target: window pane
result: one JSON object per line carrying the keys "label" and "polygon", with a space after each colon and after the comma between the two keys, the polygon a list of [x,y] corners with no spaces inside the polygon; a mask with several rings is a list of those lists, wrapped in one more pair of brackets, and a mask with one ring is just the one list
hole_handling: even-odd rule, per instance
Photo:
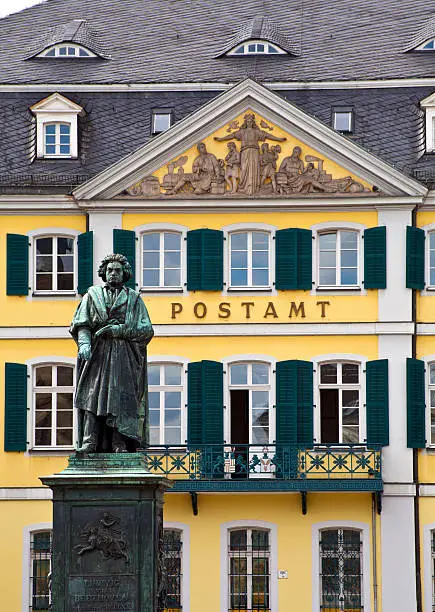
{"label": "window pane", "polygon": [[333,269],[320,269],[319,272],[319,284],[321,285],[328,286],[335,285],[336,283],[336,272],[335,268]]}
{"label": "window pane", "polygon": [[181,406],[181,392],[177,391],[173,391],[169,392],[165,392],[165,407],[168,408],[180,408]]}
{"label": "window pane", "polygon": [[359,380],[359,366],[356,364],[342,363],[342,382],[348,384],[354,383],[358,384]]}
{"label": "window pane", "polygon": [[257,410],[253,409],[252,412],[252,424],[254,427],[259,426],[264,427],[268,427],[269,423],[269,410],[261,410],[257,409]]}
{"label": "window pane", "polygon": [[269,433],[268,428],[264,427],[253,427],[252,430],[252,443],[255,444],[267,444],[269,441]]}
{"label": "window pane", "polygon": [[59,237],[57,240],[58,254],[61,255],[72,255],[74,252],[74,240],[71,238]]}
{"label": "window pane", "polygon": [[74,261],[73,256],[68,255],[64,255],[62,256],[58,256],[57,259],[58,272],[73,272],[73,267]]}
{"label": "window pane", "polygon": [[149,392],[148,394],[149,408],[152,409],[156,409],[160,407],[160,393],[158,392]]}
{"label": "window pane", "polygon": [[53,145],[47,145],[46,147],[46,151],[45,151],[47,155],[55,155],[56,151],[56,147]]}
{"label": "window pane", "polygon": [[234,286],[246,286],[247,284],[247,270],[237,270],[232,269],[231,274],[231,285]]}
{"label": "window pane", "polygon": [[164,266],[168,268],[179,268],[181,264],[181,256],[180,252],[172,251],[167,251],[164,255]]}
{"label": "window pane", "polygon": [[269,384],[269,366],[265,364],[252,364],[252,384]]}
{"label": "window pane", "polygon": [[65,366],[57,366],[57,386],[73,386],[73,368]]}
{"label": "window pane", "polygon": [[46,428],[50,428],[52,424],[52,412],[51,411],[39,410],[35,412],[35,426],[38,427]]}
{"label": "window pane", "polygon": [[319,246],[320,250],[335,250],[336,248],[336,233],[335,232],[331,233],[319,234]]}
{"label": "window pane", "polygon": [[334,128],[339,131],[350,131],[351,127],[351,119],[352,115],[351,112],[334,112]]}
{"label": "window pane", "polygon": [[35,369],[35,382],[36,386],[52,386],[52,366],[40,366]]}
{"label": "window pane", "polygon": [[164,246],[165,250],[173,250],[177,251],[181,250],[181,236],[180,234],[170,233],[164,233]]}
{"label": "window pane", "polygon": [[159,385],[160,383],[160,366],[158,365],[149,365],[148,368],[148,384],[151,385]]}
{"label": "window pane", "polygon": [[265,530],[252,530],[252,544],[253,548],[259,549],[267,549],[269,545],[269,532]]}
{"label": "window pane", "polygon": [[49,125],[45,125],[45,131],[46,135],[54,135],[56,131],[56,126],[55,124],[51,124]]}
{"label": "window pane", "polygon": [[55,56],[55,49],[52,49],[48,51],[45,55],[45,56],[50,57]]}
{"label": "window pane", "polygon": [[158,132],[162,132],[166,130],[170,127],[171,123],[171,114],[156,113],[155,115],[154,113],[154,126],[153,131],[157,133]]}
{"label": "window pane", "polygon": [[343,407],[347,408],[358,407],[359,405],[359,391],[357,390],[342,390],[342,403]]}
{"label": "window pane", "polygon": [[57,409],[60,410],[72,410],[73,404],[73,394],[71,393],[58,393],[57,396]]}
{"label": "window pane", "polygon": [[63,135],[69,135],[70,133],[70,125],[65,124],[61,124],[60,127],[60,134]]}
{"label": "window pane", "polygon": [[267,268],[268,266],[268,252],[266,251],[256,251],[258,252],[253,252],[252,257],[252,264],[253,268]]}
{"label": "window pane", "polygon": [[182,368],[178,365],[167,365],[164,367],[165,377],[165,385],[181,385],[181,372]]}
{"label": "window pane", "polygon": [[64,410],[65,411],[59,411],[57,415],[57,427],[60,428],[72,428],[73,424],[73,412]]}
{"label": "window pane", "polygon": [[343,426],[343,430],[342,439],[343,443],[348,444],[357,444],[359,441],[359,428],[355,426]]}
{"label": "window pane", "polygon": [[180,287],[181,285],[181,281],[180,279],[181,273],[180,269],[166,269],[164,272],[164,286],[167,287]]}
{"label": "window pane", "polygon": [[159,250],[160,242],[160,234],[158,233],[148,233],[143,235],[143,249],[146,250]]}
{"label": "window pane", "polygon": [[160,434],[159,430],[154,428],[150,428],[150,444],[152,445],[156,445],[160,444]]}
{"label": "window pane", "polygon": [[165,428],[165,444],[173,445],[176,444],[180,444],[181,442],[181,429],[179,428],[169,427],[171,428]]}
{"label": "window pane", "polygon": [[254,53],[256,49],[256,45],[254,44],[249,44],[248,46],[248,50],[250,53]]}
{"label": "window pane", "polygon": [[234,385],[247,384],[247,364],[237,364],[231,366],[231,384]]}
{"label": "window pane", "polygon": [[255,408],[267,408],[269,405],[269,392],[267,391],[252,391],[252,407]]}
{"label": "window pane", "polygon": [[260,269],[253,269],[252,274],[252,282],[253,286],[267,286],[269,283],[269,273],[267,269],[266,270]]}
{"label": "window pane", "polygon": [[273,54],[278,53],[278,52],[277,48],[271,45],[268,45],[268,52],[269,54]]}
{"label": "window pane", "polygon": [[268,250],[269,239],[269,235],[268,233],[258,232],[253,232],[252,235],[252,246],[253,250]]}
{"label": "window pane", "polygon": [[181,411],[179,410],[166,410],[165,413],[165,425],[168,426],[180,426],[181,424]]}
{"label": "window pane", "polygon": [[41,238],[36,240],[36,251],[37,255],[42,255],[51,254],[53,251],[52,246],[53,248],[53,242],[52,238],[48,237],[44,238]]}
{"label": "window pane", "polygon": [[70,143],[70,139],[69,135],[61,135],[60,138],[60,144],[63,145],[69,145]]}
{"label": "window pane", "polygon": [[70,153],[70,149],[69,145],[60,145],[60,154],[65,155],[69,155]]}
{"label": "window pane", "polygon": [[359,423],[359,409],[357,408],[343,408],[343,413],[342,417],[343,421],[343,425],[358,425]]}
{"label": "window pane", "polygon": [[230,532],[230,550],[239,549],[246,549],[247,543],[247,534],[246,530],[234,530]]}
{"label": "window pane", "polygon": [[35,402],[36,410],[51,410],[52,404],[52,397],[51,393],[36,393],[35,398]]}
{"label": "window pane", "polygon": [[60,430],[57,430],[56,435],[56,444],[60,446],[67,445],[72,445],[73,437],[73,430],[71,429],[64,429]]}
{"label": "window pane", "polygon": [[35,444],[38,446],[47,446],[51,445],[51,429],[35,429]]}
{"label": "window pane", "polygon": [[357,273],[358,275],[357,269],[342,268],[341,273],[341,284],[344,285],[357,285],[358,280],[357,277]]}
{"label": "window pane", "polygon": [[238,233],[234,234],[231,234],[231,249],[234,250],[247,250],[247,233]]}
{"label": "window pane", "polygon": [[151,410],[150,408],[149,415],[149,422],[150,426],[154,426],[158,427],[160,424],[160,411],[158,410]]}
{"label": "window pane", "polygon": [[349,268],[353,267],[357,267],[357,251],[349,250],[342,250],[341,253],[341,266]]}
{"label": "window pane", "polygon": [[334,251],[320,251],[319,256],[320,267],[323,268],[335,268],[336,266],[336,252]]}
{"label": "window pane", "polygon": [[36,260],[36,272],[52,272],[53,268],[53,257],[49,255],[47,256],[43,256],[37,255]]}
{"label": "window pane", "polygon": [[63,56],[66,55],[67,55],[67,48],[65,47],[60,47],[59,50],[59,55]]}
{"label": "window pane", "polygon": [[36,281],[36,290],[40,290],[43,291],[48,290],[52,290],[52,275],[50,274],[37,274]]}
{"label": "window pane", "polygon": [[160,265],[160,254],[157,250],[157,252],[144,252],[143,255],[143,264],[144,268],[149,269],[158,269]]}
{"label": "window pane", "polygon": [[323,384],[337,384],[337,364],[332,363],[330,364],[325,364],[321,365],[320,369],[321,373],[321,378],[320,382]]}
{"label": "window pane", "polygon": [[144,270],[143,273],[143,284],[146,288],[148,286],[151,287],[155,287],[159,286],[159,270]]}
{"label": "window pane", "polygon": [[341,249],[352,249],[356,250],[358,245],[358,233],[353,231],[341,231]]}
{"label": "window pane", "polygon": [[433,390],[431,390],[430,393],[430,403],[431,407],[435,407],[435,391]]}
{"label": "window pane", "polygon": [[84,57],[88,57],[89,55],[89,54],[86,50],[82,49],[79,49],[79,56]]}
{"label": "window pane", "polygon": [[234,268],[247,268],[248,264],[248,255],[247,251],[233,251],[231,255],[231,267]]}
{"label": "window pane", "polygon": [[58,290],[73,290],[74,288],[74,278],[73,274],[58,274],[57,277],[57,285]]}

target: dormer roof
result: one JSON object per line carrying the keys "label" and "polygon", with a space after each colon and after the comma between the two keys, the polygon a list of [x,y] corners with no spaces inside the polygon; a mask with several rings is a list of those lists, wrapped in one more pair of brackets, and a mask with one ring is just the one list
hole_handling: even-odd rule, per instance
{"label": "dormer roof", "polygon": [[418,30],[415,35],[403,51],[406,52],[415,50],[423,44],[431,39],[435,38],[435,16],[426,21],[423,27]]}
{"label": "dormer roof", "polygon": [[216,57],[220,57],[226,54],[236,46],[249,40],[260,40],[269,42],[276,45],[288,53],[295,56],[300,55],[299,45],[290,40],[288,36],[284,34],[276,23],[270,19],[266,17],[258,15],[251,19],[244,22],[225,43],[223,47]]}
{"label": "dormer roof", "polygon": [[33,58],[54,45],[62,43],[75,43],[84,47],[89,50],[102,59],[111,59],[111,57],[99,39],[98,33],[84,20],[80,19],[76,19],[49,29],[41,36],[32,43],[24,59],[29,59]]}

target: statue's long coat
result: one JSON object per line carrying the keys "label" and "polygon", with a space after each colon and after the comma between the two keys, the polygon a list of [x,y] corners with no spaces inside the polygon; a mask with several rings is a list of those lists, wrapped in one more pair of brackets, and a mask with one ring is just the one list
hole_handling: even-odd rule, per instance
{"label": "statue's long coat", "polygon": [[[89,288],[78,307],[71,325],[70,332],[77,343],[80,328],[90,329],[92,336],[92,353],[89,362],[78,357],[78,367],[75,404],[80,416],[82,411],[89,411],[97,415],[106,417],[107,425],[116,429],[122,434],[134,440],[139,444],[147,444],[147,424],[148,414],[147,397],[146,346],[154,334],[147,310],[139,294],[135,291],[126,287],[121,291],[112,307],[107,307],[102,286],[94,286]],[[106,335],[95,338],[95,333],[113,321],[120,323],[121,338],[116,338]]]}

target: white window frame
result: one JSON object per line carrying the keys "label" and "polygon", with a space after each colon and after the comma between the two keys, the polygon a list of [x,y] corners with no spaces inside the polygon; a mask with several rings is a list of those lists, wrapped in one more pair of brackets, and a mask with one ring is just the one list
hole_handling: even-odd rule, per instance
{"label": "white window frame", "polygon": [[[435,223],[431,223],[419,228],[424,230],[425,234],[425,285],[423,290],[420,291],[421,295],[432,295],[435,290],[435,285],[430,285],[430,235],[435,233]],[[435,123],[435,117],[434,120]]]}
{"label": "white window frame", "polygon": [[[78,441],[78,428],[76,409],[73,406],[73,445],[58,446],[54,445],[48,446],[35,446],[35,405],[34,382],[35,368],[41,366],[68,366],[73,367],[73,388],[75,391],[76,383],[76,359],[63,356],[51,355],[53,356],[38,357],[27,360],[26,364],[29,373],[27,389],[28,405],[31,408],[28,410],[27,427],[28,435],[27,450],[33,453],[54,455],[69,455],[76,446]],[[45,388],[41,386],[41,391]]]}
{"label": "white window frame", "polygon": [[[426,409],[425,420],[426,448],[435,449],[435,441],[432,445],[431,438],[431,417],[430,394],[430,365],[435,363],[435,354],[432,354],[422,357],[422,361],[424,361],[425,373],[425,401]],[[435,388],[435,384],[433,387]]]}
{"label": "white window frame", "polygon": [[178,530],[181,534],[182,547],[181,564],[182,577],[181,584],[181,603],[183,612],[190,612],[190,529],[189,525],[180,522],[164,521],[163,529],[167,529]]}
{"label": "white window frame", "polygon": [[[333,295],[339,295],[344,292],[348,295],[366,295],[366,291],[363,284],[364,274],[364,244],[363,236],[366,226],[360,223],[336,221],[324,222],[312,225],[311,228],[313,235],[312,277],[314,280],[313,288],[310,295],[324,294]],[[320,248],[319,235],[327,233],[338,232],[344,230],[358,232],[358,281],[356,285],[319,285]],[[339,256],[339,251],[337,248],[337,260]]]}
{"label": "white window frame", "polygon": [[[162,109],[158,110],[152,110],[152,134],[155,135],[161,134],[171,128],[173,124],[173,112],[169,109],[165,110]],[[156,120],[158,116],[169,116],[169,124],[167,128],[163,130],[156,130]]]}
{"label": "white window frame", "polygon": [[[56,93],[42,100],[30,107],[31,112],[36,116],[36,156],[41,159],[48,158],[64,159],[78,158],[78,116],[83,114],[83,108],[60,94]],[[45,152],[45,123],[61,123],[70,125],[70,154],[51,154],[47,155]]]}
{"label": "white window frame", "polygon": [[228,612],[229,608],[228,593],[229,557],[228,550],[229,532],[234,529],[257,529],[269,531],[269,543],[270,551],[269,555],[270,565],[270,612],[278,612],[278,530],[276,524],[263,521],[246,519],[248,520],[237,520],[221,524],[220,531],[221,565],[221,604],[220,608],[221,612]]}
{"label": "white window frame", "polygon": [[[341,133],[350,134],[354,131],[354,111],[351,109],[347,109],[333,108],[333,128]],[[348,115],[348,120],[349,122],[348,129],[340,130],[337,125],[337,115]]]}
{"label": "white window frame", "polygon": [[[424,42],[417,46],[414,50],[414,51],[418,51],[431,52],[435,51],[435,38],[433,37],[428,39]],[[432,48],[425,48],[425,46],[430,43],[434,43]]]}
{"label": "white window frame", "polygon": [[[77,295],[78,274],[78,237],[82,232],[78,230],[74,230],[66,228],[60,228],[51,227],[47,228],[40,228],[36,230],[29,231],[27,234],[30,243],[29,254],[29,276],[32,294],[35,297],[42,296],[73,296]],[[55,238],[69,238],[74,240],[74,251],[73,260],[74,264],[73,283],[73,290],[36,290],[36,240],[44,237]],[[57,260],[55,263],[57,269]],[[53,278],[55,273],[53,269]]]}
{"label": "white window frame", "polygon": [[[425,125],[426,147],[426,152],[431,153],[435,151],[435,94],[431,94],[431,95],[420,102],[420,106],[425,112]],[[427,52],[434,52],[434,50],[427,50]]]}
{"label": "white window frame", "polygon": [[362,561],[361,565],[362,575],[362,604],[364,612],[371,612],[372,608],[371,603],[371,559],[370,530],[369,525],[365,523],[353,521],[326,521],[319,523],[312,524],[312,612],[320,612],[320,591],[321,587],[320,580],[320,535],[322,531],[330,529],[347,529],[356,530],[361,532],[362,547]]}
{"label": "white window frame", "polygon": [[[134,228],[136,236],[136,260],[141,264],[137,266],[136,281],[140,292],[145,293],[180,293],[187,294],[187,248],[186,244],[188,227],[179,224],[161,223],[149,223],[151,224],[141,225]],[[163,286],[149,287],[143,286],[143,259],[142,238],[144,234],[149,233],[157,233],[155,232],[165,233],[163,232],[180,234],[181,242],[181,261],[180,286],[168,287]],[[161,280],[163,267],[160,267],[160,278]]]}
{"label": "white window frame", "polygon": [[[154,355],[148,357],[148,365],[177,365],[182,367],[181,376],[181,444],[171,445],[171,447],[175,448],[187,446],[186,445],[188,431],[187,427],[188,425],[187,388],[188,381],[187,376],[187,368],[189,360],[183,357],[174,355]],[[162,437],[162,431],[160,431],[160,440]],[[164,387],[166,385],[160,385],[160,387]],[[160,410],[162,414],[162,406]],[[163,424],[163,431],[164,429],[164,422]]]}
{"label": "white window frame", "polygon": [[42,522],[28,525],[23,528],[23,544],[22,567],[22,612],[28,612],[31,608],[31,601],[32,601],[30,592],[31,582],[30,578],[32,569],[31,566],[31,558],[30,547],[32,534],[54,530],[51,522]]}
{"label": "white window frame", "polygon": [[[367,358],[361,355],[349,354],[331,354],[329,355],[320,355],[312,359],[314,368],[314,378],[313,382],[314,386],[314,444],[319,445],[326,444],[331,445],[331,443],[321,443],[321,419],[320,396],[320,366],[326,363],[351,363],[359,365],[360,369],[359,386],[360,390],[359,423],[359,444],[366,445],[366,430],[367,426],[366,415],[366,374],[365,374]],[[353,385],[345,385],[344,388],[353,387]],[[341,436],[341,425],[339,435]],[[341,423],[341,413],[339,417]]]}
{"label": "white window frame", "polygon": [[[231,294],[233,295],[249,293],[266,293],[270,295],[276,295],[275,284],[275,234],[277,227],[272,225],[261,223],[254,224],[250,223],[237,223],[229,225],[223,227],[225,247],[224,250],[224,288],[223,295]],[[267,286],[254,286],[250,285],[244,286],[231,286],[231,234],[242,233],[249,233],[260,232],[269,234],[269,282]],[[251,274],[252,272],[252,250],[248,250],[248,259],[251,252]],[[249,263],[248,265],[248,281],[249,279]]]}
{"label": "white window frame", "polygon": [[[43,127],[44,133],[44,157],[64,157],[68,158],[71,157],[71,122],[45,122]],[[61,133],[61,126],[68,126],[68,137],[69,141],[68,145],[66,145],[60,141],[61,137],[66,135]],[[55,133],[52,135],[47,135],[46,131],[49,126],[55,126]],[[54,145],[52,144],[47,145],[47,136],[54,136],[55,140]],[[69,146],[69,153],[62,153],[60,149],[61,146]],[[47,146],[54,146],[55,148],[55,153],[47,153]]]}
{"label": "white window frame", "polygon": [[[269,55],[274,56],[278,55],[289,54],[276,44],[263,39],[250,39],[238,44],[229,51],[226,55],[232,56],[261,55]],[[259,44],[264,45],[265,51],[249,51],[249,45],[253,44],[257,45]],[[268,49],[269,45],[277,51],[274,53],[270,53]],[[239,53],[237,52],[239,48],[243,48],[243,53]]]}
{"label": "white window frame", "polygon": [[[97,55],[84,46],[76,43],[62,42],[63,43],[58,43],[47,48],[36,56],[38,58],[42,57],[52,59],[69,59],[76,58],[83,59],[96,58]],[[63,48],[75,48],[75,55],[62,54],[61,56],[60,51]],[[87,55],[80,55],[80,50],[86,51]],[[55,55],[47,55],[54,49],[55,51]]]}
{"label": "white window frame", "polygon": [[[224,436],[225,444],[230,444],[231,424],[230,392],[232,387],[230,377],[230,366],[237,364],[251,364],[260,363],[269,366],[269,385],[258,385],[258,390],[263,390],[263,387],[269,387],[269,396],[270,400],[269,415],[269,441],[266,445],[272,445],[276,437],[276,410],[275,406],[276,400],[276,388],[274,372],[276,368],[276,359],[268,355],[254,354],[237,354],[228,357],[222,360],[224,368],[224,405],[228,407],[224,412]],[[249,413],[249,438],[252,439],[252,406],[250,406]],[[245,389],[251,389],[252,386],[247,385]],[[239,385],[235,385],[235,388],[243,388]],[[263,444],[258,444],[259,448]]]}

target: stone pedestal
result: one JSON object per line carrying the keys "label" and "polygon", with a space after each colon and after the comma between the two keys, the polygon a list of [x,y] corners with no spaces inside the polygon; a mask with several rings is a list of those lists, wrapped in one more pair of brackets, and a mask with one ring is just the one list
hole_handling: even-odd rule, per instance
{"label": "stone pedestal", "polygon": [[40,478],[43,484],[49,486],[53,492],[52,612],[159,612],[159,589],[161,569],[160,552],[163,535],[163,495],[170,482],[146,472],[144,456],[138,454],[109,454],[77,455],[70,457],[68,468],[59,474]]}

